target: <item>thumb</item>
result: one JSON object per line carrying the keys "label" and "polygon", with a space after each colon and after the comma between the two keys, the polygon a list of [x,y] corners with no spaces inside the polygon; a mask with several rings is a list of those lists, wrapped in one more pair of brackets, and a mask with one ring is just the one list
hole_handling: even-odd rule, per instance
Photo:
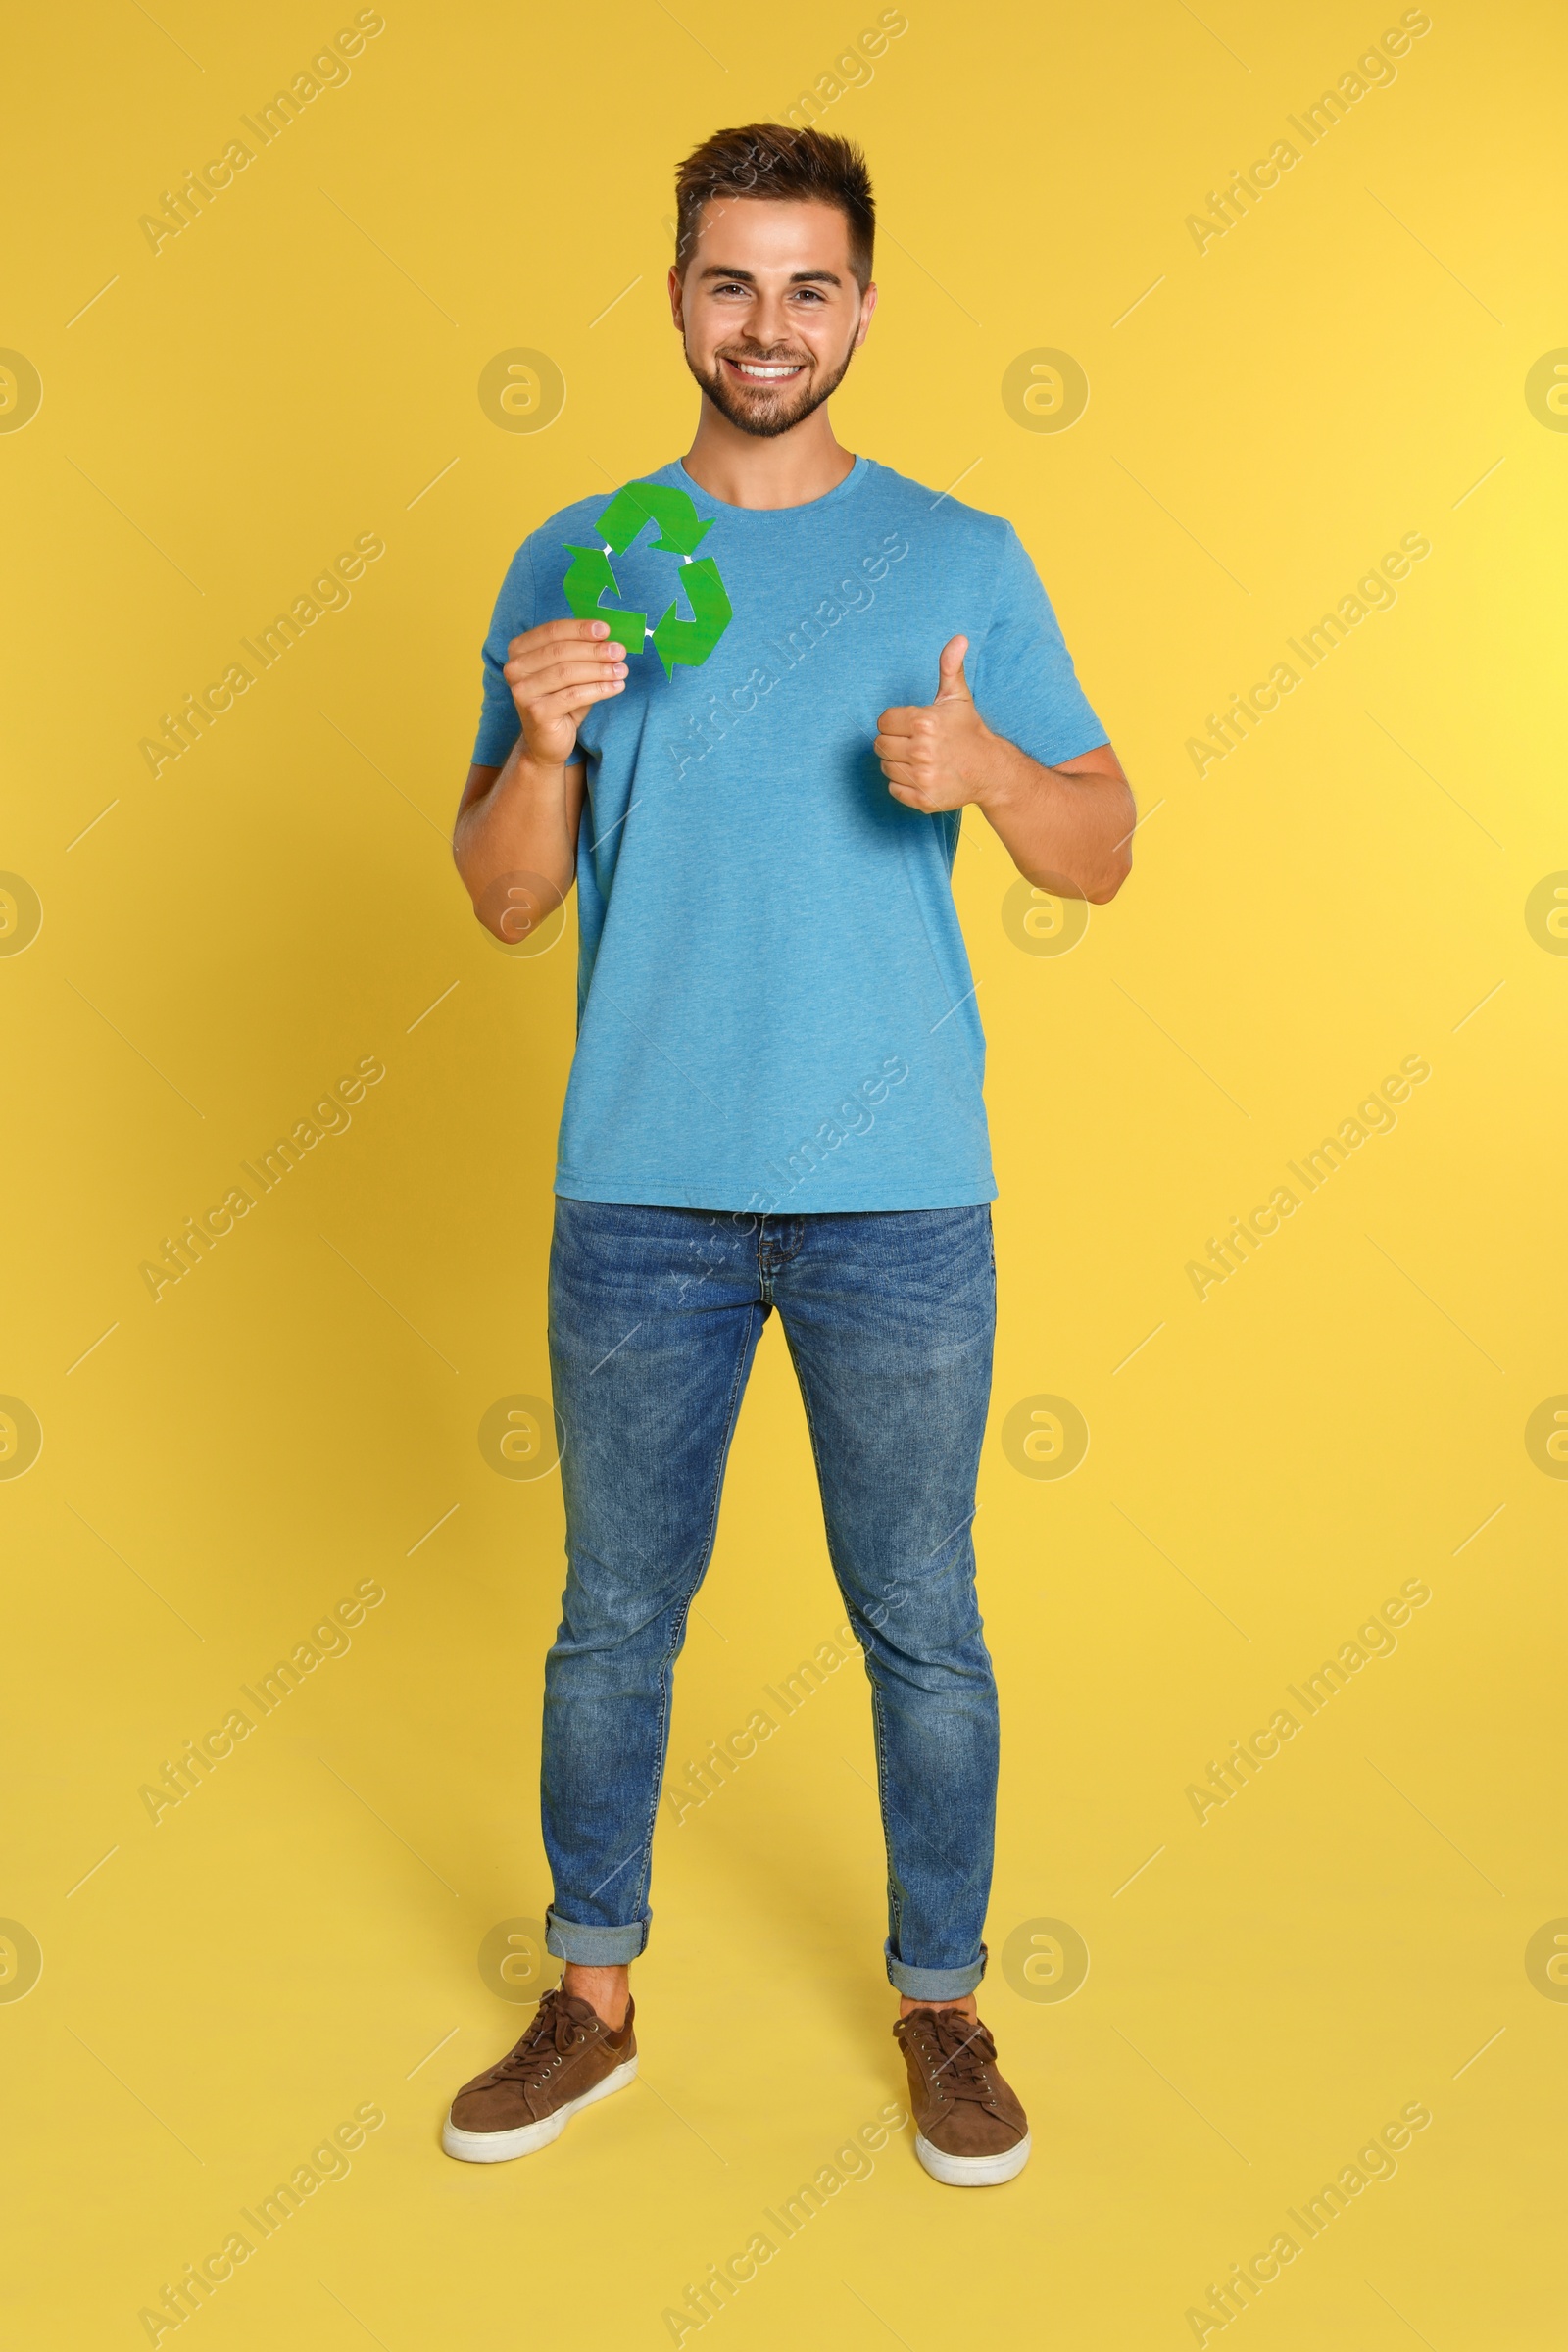
{"label": "thumb", "polygon": [[964,673],[964,661],[969,641],[962,635],[954,638],[944,647],[939,658],[939,682],[936,700],[956,699],[972,699]]}

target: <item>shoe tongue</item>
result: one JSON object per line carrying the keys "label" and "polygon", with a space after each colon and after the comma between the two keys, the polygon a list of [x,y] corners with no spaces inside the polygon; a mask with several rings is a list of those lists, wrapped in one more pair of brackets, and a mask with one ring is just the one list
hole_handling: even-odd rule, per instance
{"label": "shoe tongue", "polygon": [[598,2021],[597,2013],[589,2002],[581,1997],[566,1992],[564,1988],[558,1987],[555,1996],[557,2005],[574,2022],[585,2027],[591,2026]]}
{"label": "shoe tongue", "polygon": [[965,2052],[977,2052],[983,2057],[990,2055],[990,2033],[978,2019],[972,2020],[962,2010],[943,2004],[921,2005],[905,2023],[912,2025],[917,2019],[928,2021],[935,2032],[940,2046],[950,2047],[956,2056]]}

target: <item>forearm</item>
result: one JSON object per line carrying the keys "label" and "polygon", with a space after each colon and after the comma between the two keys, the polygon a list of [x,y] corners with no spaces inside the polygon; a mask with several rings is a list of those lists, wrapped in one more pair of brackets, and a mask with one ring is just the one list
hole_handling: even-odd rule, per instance
{"label": "forearm", "polygon": [[549,886],[559,900],[568,892],[574,879],[577,826],[585,775],[580,761],[555,765],[525,756],[520,736],[506,761],[486,784],[481,776],[471,782],[455,826],[453,852],[458,870],[482,918],[487,897],[506,876],[532,875]]}
{"label": "forearm", "polygon": [[974,798],[1022,874],[1033,880],[1102,905],[1114,896],[1130,870],[1136,811],[1130,788],[1121,774],[1045,766],[1004,739],[987,732],[983,750],[983,780]]}

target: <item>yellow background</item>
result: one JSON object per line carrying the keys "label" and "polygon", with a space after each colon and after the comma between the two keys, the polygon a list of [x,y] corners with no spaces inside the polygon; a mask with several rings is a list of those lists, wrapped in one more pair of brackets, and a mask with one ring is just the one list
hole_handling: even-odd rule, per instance
{"label": "yellow background", "polygon": [[[93,4],[14,26],[8,147],[12,249],[0,337],[40,371],[43,407],[0,445],[7,664],[1,860],[42,899],[39,937],[2,961],[10,1199],[1,1386],[40,1417],[42,1456],[0,1494],[8,1558],[10,1854],[0,1908],[39,1939],[42,1979],[1,2014],[17,2347],[144,2342],[137,2315],[364,2101],[388,2123],[192,2321],[210,2347],[663,2343],[663,2312],[903,2087],[881,1960],[881,1871],[860,1667],[834,1677],[706,1809],[660,1830],[638,2087],[534,2161],[481,2171],[439,2154],[446,2099],[521,2028],[475,1968],[486,1932],[547,1902],[535,1809],[539,1683],[563,1577],[560,1483],[496,1477],[475,1435],[497,1397],[547,1389],[543,1296],[555,1130],[571,1049],[572,947],[510,957],[474,925],[444,843],[477,714],[477,648],[512,549],[550,511],[683,451],[695,409],[662,294],[674,161],[711,128],[783,111],[879,12],[623,0],[590,13],[395,4],[352,71],[156,257],[137,225],[353,13]],[[1243,223],[1200,255],[1183,221],[1398,18],[1369,5],[974,9],[911,0],[908,29],[821,121],[866,143],[881,208],[880,315],[834,412],[845,444],[1016,521],[1147,811],[1133,882],[1066,957],[1023,955],[1002,926],[1006,861],[971,823],[956,877],[988,1030],[1004,1306],[977,1542],[1006,1740],[986,2011],[1034,2121],[1036,2156],[1014,2187],[961,2198],[927,2180],[903,2134],[710,2324],[731,2345],[1185,2344],[1193,2306],[1411,2100],[1435,2121],[1247,2313],[1262,2347],[1541,2347],[1559,2341],[1565,2008],[1526,1976],[1528,1938],[1563,1913],[1561,1484],[1526,1453],[1528,1414],[1568,1386],[1561,1309],[1561,1005],[1568,965],[1526,929],[1527,894],[1568,861],[1555,717],[1566,439],[1526,407],[1526,371],[1568,337],[1557,277],[1563,24],[1549,6],[1435,3],[1432,30]],[[763,1343],[678,1694],[675,1758],[727,1734],[838,1624],[799,1404],[776,1324]],[[136,1268],[366,1054],[388,1073],[335,1137],[155,1305]],[[1412,1053],[1433,1077],[1241,1273],[1198,1302],[1184,1265]],[[194,749],[153,780],[137,743],[363,531],[387,554]],[[1246,745],[1198,778],[1185,741],[1410,530],[1434,552]],[[388,1595],[334,1659],[155,1829],[137,1791],[365,1577]],[[1433,1601],[1233,1803],[1199,1824],[1185,1790],[1412,1576]],[[1069,1479],[1024,1479],[999,1444],[1005,1412],[1040,1392],[1072,1399],[1093,1439]],[[514,345],[549,353],[569,390],[547,432],[502,432],[475,396],[485,364]],[[1093,388],[1071,431],[1023,431],[999,393],[1008,364],[1037,346],[1071,352]],[[1093,1961],[1071,2000],[1023,1999],[999,1959],[1016,1927],[1070,1922]]]}

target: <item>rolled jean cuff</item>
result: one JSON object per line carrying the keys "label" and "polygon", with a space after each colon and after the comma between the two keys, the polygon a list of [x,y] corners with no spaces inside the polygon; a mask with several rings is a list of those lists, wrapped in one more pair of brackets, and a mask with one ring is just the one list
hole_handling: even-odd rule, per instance
{"label": "rolled jean cuff", "polygon": [[650,1920],[614,1927],[582,1925],[562,1919],[552,1905],[546,1915],[546,1947],[552,1955],[579,1966],[625,1966],[642,1954],[647,1945]]}
{"label": "rolled jean cuff", "polygon": [[965,1967],[942,1969],[912,1967],[897,1959],[885,1944],[888,1980],[900,1993],[915,2000],[940,2002],[960,1999],[976,1989],[986,1972],[987,1951],[983,1944],[977,1961]]}

